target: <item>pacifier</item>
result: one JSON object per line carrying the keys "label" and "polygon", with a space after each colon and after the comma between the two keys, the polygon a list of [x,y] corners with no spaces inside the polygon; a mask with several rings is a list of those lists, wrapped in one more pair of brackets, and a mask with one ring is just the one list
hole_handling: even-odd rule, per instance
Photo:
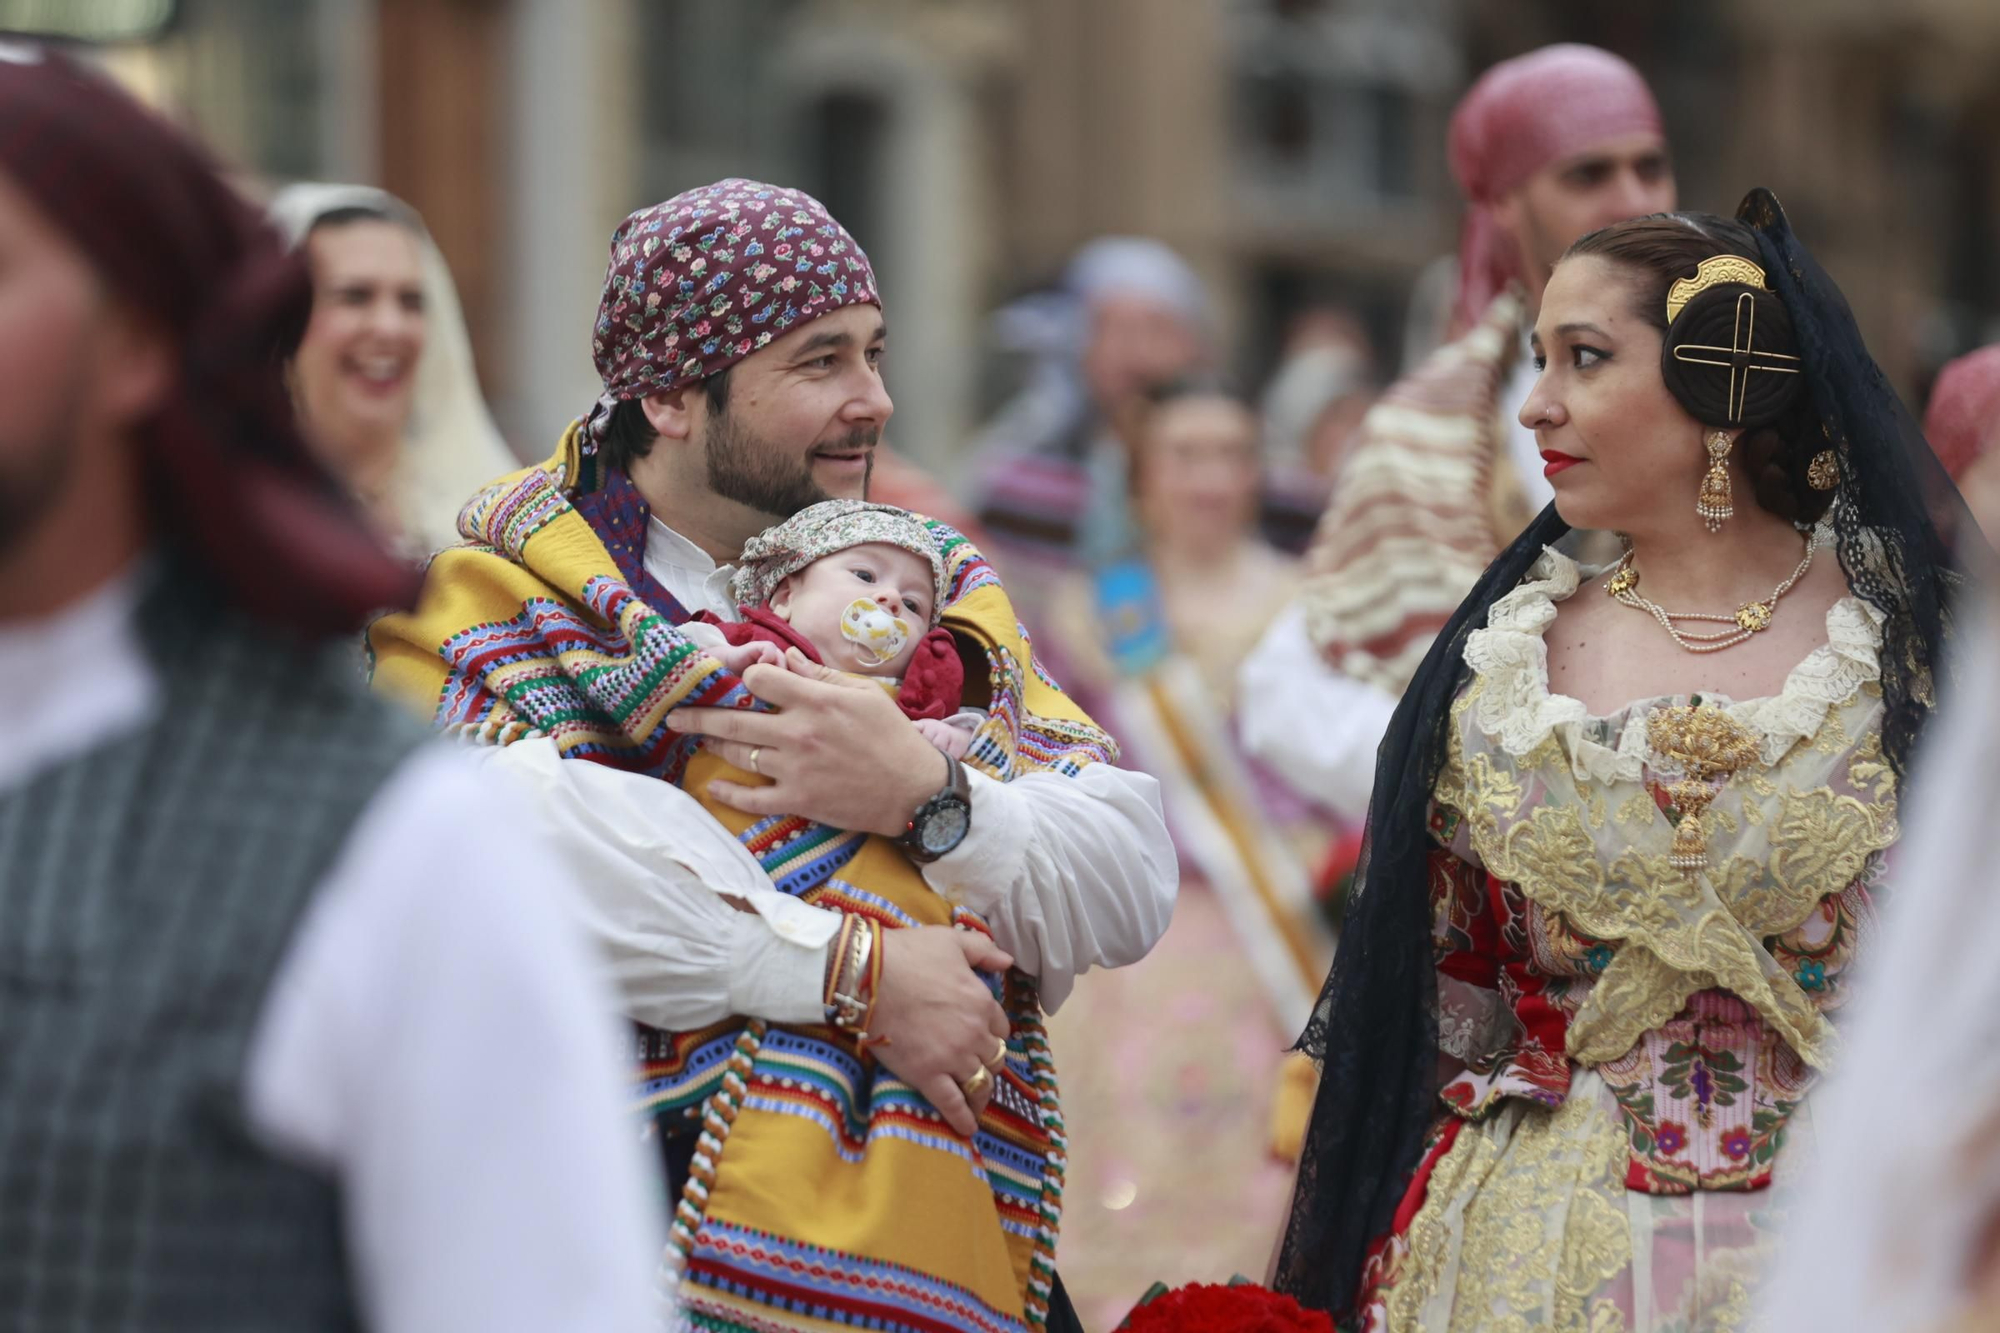
{"label": "pacifier", "polygon": [[851,602],[843,614],[840,627],[843,638],[857,646],[877,667],[895,659],[907,645],[911,637],[911,625],[874,602],[864,597]]}

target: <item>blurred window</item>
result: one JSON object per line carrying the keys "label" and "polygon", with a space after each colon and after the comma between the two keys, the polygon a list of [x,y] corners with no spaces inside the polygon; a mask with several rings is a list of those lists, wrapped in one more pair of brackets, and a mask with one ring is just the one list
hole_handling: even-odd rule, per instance
{"label": "blurred window", "polygon": [[661,197],[729,176],[770,177],[782,163],[777,157],[783,128],[774,118],[779,99],[770,95],[769,58],[777,40],[800,7],[800,0],[643,0],[635,6],[638,16],[634,57],[638,59],[645,193]]}
{"label": "blurred window", "polygon": [[1412,164],[1415,127],[1421,103],[1455,75],[1454,25],[1444,0],[1232,0],[1230,15],[1234,46],[1232,140],[1242,178],[1252,197],[1275,211],[1335,206],[1362,210],[1392,208],[1412,202],[1421,188]]}

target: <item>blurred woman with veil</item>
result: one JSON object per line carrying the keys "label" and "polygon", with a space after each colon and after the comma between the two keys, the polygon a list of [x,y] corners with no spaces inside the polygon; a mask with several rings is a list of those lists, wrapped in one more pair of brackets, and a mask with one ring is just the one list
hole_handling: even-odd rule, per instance
{"label": "blurred woman with veil", "polygon": [[347,482],[385,537],[405,553],[418,558],[460,541],[456,518],[461,507],[489,482],[521,466],[495,427],[479,388],[464,318],[446,262],[415,212],[397,198],[371,186],[314,183],[289,186],[272,202],[271,215],[291,242],[306,251],[315,281],[312,315],[292,364],[292,386],[301,417],[324,461]]}
{"label": "blurred woman with veil", "polygon": [[1212,386],[1193,381],[1151,394],[1131,423],[1130,507],[1135,535],[1128,549],[1058,583],[1046,638],[1070,666],[1069,685],[1119,737],[1127,763],[1158,778],[1183,877],[1171,925],[1142,966],[1098,977],[1070,997],[1050,1028],[1065,1074],[1064,1101],[1070,1156],[1066,1188],[1064,1281],[1089,1327],[1110,1329],[1150,1283],[1161,1276],[1218,1281],[1259,1271],[1283,1216],[1286,1191],[1314,1085],[1311,1063],[1284,1051],[1309,1014],[1333,944],[1311,890],[1333,832],[1326,817],[1240,753],[1234,734],[1240,663],[1297,587],[1297,564],[1256,535],[1261,463],[1259,420],[1244,403]]}
{"label": "blurred woman with veil", "polygon": [[[1754,191],[1735,219],[1676,213],[1622,223],[1578,240],[1553,272],[1533,336],[1540,377],[1521,417],[1537,433],[1556,501],[1493,565],[1436,641],[1383,742],[1363,861],[1335,962],[1303,1044],[1324,1066],[1274,1278],[1278,1286],[1363,1328],[1733,1329],[1747,1322],[1775,1223],[1767,1190],[1813,1143],[1811,1088],[1836,1058],[1853,967],[1871,943],[1904,772],[1941,689],[1963,507],[1864,348],[1842,296],[1795,239],[1773,196]],[[1564,549],[1573,527],[1619,533],[1624,554],[1606,567],[1582,569]]]}

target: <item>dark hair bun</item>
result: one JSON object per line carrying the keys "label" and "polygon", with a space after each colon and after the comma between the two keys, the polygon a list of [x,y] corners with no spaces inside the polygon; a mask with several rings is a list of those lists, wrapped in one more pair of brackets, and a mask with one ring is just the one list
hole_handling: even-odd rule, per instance
{"label": "dark hair bun", "polygon": [[[1667,387],[1689,414],[1709,426],[1756,428],[1779,420],[1788,411],[1805,384],[1792,322],[1782,302],[1772,293],[1736,283],[1722,283],[1696,294],[1672,321],[1662,345],[1662,374]],[[1747,357],[1732,349],[1747,349]]]}

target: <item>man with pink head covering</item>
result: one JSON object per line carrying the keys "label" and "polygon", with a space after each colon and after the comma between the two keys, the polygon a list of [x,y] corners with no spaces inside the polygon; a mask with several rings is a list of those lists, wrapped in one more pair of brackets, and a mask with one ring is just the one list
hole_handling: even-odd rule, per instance
{"label": "man with pink head covering", "polygon": [[1309,575],[1298,602],[1277,621],[1243,669],[1245,743],[1301,790],[1354,817],[1364,814],[1372,783],[1374,753],[1394,705],[1435,636],[1497,553],[1551,497],[1534,437],[1515,418],[1536,377],[1524,341],[1553,263],[1580,236],[1626,218],[1673,209],[1676,188],[1658,108],[1642,76],[1621,58],[1593,47],[1562,43],[1491,67],[1461,100],[1451,120],[1448,143],[1451,169],[1467,201],[1450,340],[1389,388],[1358,430],[1309,554]]}
{"label": "man with pink head covering", "polygon": [[2000,344],[1993,344],[1962,356],[1944,366],[1936,381],[1924,421],[1925,436],[1972,511],[1989,543],[2000,547],[2000,448],[2000,374]]}

